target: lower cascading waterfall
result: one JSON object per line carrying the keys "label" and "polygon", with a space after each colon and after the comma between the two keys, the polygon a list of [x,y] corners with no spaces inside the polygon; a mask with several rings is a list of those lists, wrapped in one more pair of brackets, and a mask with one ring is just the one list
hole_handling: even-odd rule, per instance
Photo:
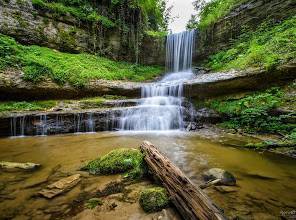
{"label": "lower cascading waterfall", "polygon": [[141,98],[137,106],[131,107],[122,111],[122,114],[119,123],[119,129],[122,130],[150,131],[155,130],[173,130],[177,129],[182,130],[184,127],[183,113],[184,109],[183,105],[183,84],[184,80],[192,78],[193,74],[190,72],[185,72],[181,74],[179,73],[168,74],[164,79],[157,83],[152,84],[143,86],[141,93]]}

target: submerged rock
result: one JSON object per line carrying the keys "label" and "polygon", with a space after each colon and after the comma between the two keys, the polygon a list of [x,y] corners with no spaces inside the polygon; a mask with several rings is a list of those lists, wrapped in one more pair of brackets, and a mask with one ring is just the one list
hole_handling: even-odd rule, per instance
{"label": "submerged rock", "polygon": [[0,163],[0,167],[3,168],[8,169],[12,169],[17,168],[27,170],[32,170],[37,168],[41,166],[40,164],[31,163],[29,162],[25,163],[11,162],[1,161]]}
{"label": "submerged rock", "polygon": [[236,185],[236,178],[229,172],[219,168],[212,168],[205,172],[202,175],[205,181],[207,181],[206,184],[202,185],[201,188],[205,188],[212,185],[223,185],[232,186]]}
{"label": "submerged rock", "polygon": [[71,189],[72,188],[80,181],[80,174],[76,174],[62,179],[49,185],[44,189],[40,191],[39,190],[39,194],[47,198],[52,198]]}
{"label": "submerged rock", "polygon": [[238,190],[238,189],[232,186],[216,186],[213,188],[223,194],[235,192],[239,191]]}
{"label": "submerged rock", "polygon": [[149,213],[151,212],[155,212],[160,211],[165,208],[169,205],[169,198],[165,188],[159,187],[153,187],[151,188],[145,189],[141,192],[140,197],[140,201],[139,199],[140,204],[144,211]]}

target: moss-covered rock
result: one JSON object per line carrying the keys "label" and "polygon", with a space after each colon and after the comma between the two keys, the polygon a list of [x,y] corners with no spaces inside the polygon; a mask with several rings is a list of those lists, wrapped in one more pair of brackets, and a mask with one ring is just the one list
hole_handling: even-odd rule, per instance
{"label": "moss-covered rock", "polygon": [[121,149],[116,149],[101,157],[89,162],[86,166],[82,167],[82,170],[88,170],[90,173],[98,175],[104,175],[121,173],[125,173],[125,177],[133,179],[141,178],[144,174],[146,169],[144,164],[143,155],[139,150],[131,148],[119,148]]}
{"label": "moss-covered rock", "polygon": [[85,207],[89,209],[94,209],[96,206],[101,205],[103,204],[102,200],[98,198],[92,198],[90,199],[86,202]]}
{"label": "moss-covered rock", "polygon": [[169,205],[169,199],[168,195],[166,191],[163,187],[150,187],[152,188],[148,188],[142,191],[140,195],[140,201],[139,199],[140,204],[144,211],[149,213],[152,212],[156,212],[161,210]]}

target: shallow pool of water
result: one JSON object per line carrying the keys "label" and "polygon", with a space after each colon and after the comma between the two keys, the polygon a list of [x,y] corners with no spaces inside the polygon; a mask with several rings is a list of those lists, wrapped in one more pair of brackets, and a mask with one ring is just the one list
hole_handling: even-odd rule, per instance
{"label": "shallow pool of water", "polygon": [[[232,147],[226,144],[200,138],[197,134],[180,132],[137,133],[123,132],[103,132],[88,134],[14,138],[0,138],[0,161],[32,162],[42,164],[42,169],[32,172],[7,172],[1,171],[0,178],[0,203],[0,216],[5,217],[19,216],[20,220],[24,216],[30,216],[30,212],[37,212],[39,207],[50,206],[50,204],[74,200],[81,187],[79,185],[65,195],[58,197],[51,201],[34,197],[44,182],[56,168],[59,172],[68,173],[75,172],[83,163],[106,153],[115,148],[124,147],[138,147],[143,140],[148,140],[154,144],[188,175],[195,184],[201,184],[201,173],[209,168],[218,167],[230,171],[237,179],[237,192],[222,193],[212,188],[204,190],[214,202],[225,211],[226,216],[234,217],[238,216],[250,219],[276,219],[285,212],[296,210],[296,160],[268,153],[261,154],[257,152]],[[97,184],[105,182],[110,178],[96,177]],[[122,219],[119,215],[117,219]]]}

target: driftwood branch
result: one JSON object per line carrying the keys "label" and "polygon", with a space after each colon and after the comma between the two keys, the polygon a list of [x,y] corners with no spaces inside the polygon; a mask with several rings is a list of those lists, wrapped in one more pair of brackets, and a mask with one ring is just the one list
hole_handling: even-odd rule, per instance
{"label": "driftwood branch", "polygon": [[184,219],[193,220],[197,219],[206,220],[222,220],[226,219],[223,214],[207,196],[203,193],[201,189],[195,186],[184,174],[180,169],[176,166],[154,146],[150,143],[148,141],[144,141],[140,146],[141,150],[145,155],[145,159],[151,172],[160,180],[163,185],[167,190],[173,203],[176,207]]}

